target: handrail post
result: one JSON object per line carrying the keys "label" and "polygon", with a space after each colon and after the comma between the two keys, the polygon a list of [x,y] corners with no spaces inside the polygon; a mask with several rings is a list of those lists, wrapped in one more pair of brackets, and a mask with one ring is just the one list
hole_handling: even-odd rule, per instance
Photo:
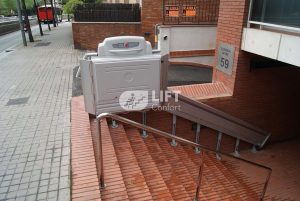
{"label": "handrail post", "polygon": [[[176,116],[177,115],[173,114],[172,127],[172,135],[175,136],[176,134]],[[177,145],[177,143],[175,139],[172,139],[171,146],[176,147]]]}
{"label": "handrail post", "polygon": [[[266,6],[267,0],[263,0],[262,14],[261,18],[261,22],[264,22],[265,18]],[[264,26],[260,25],[260,29],[262,29],[262,27]]]}
{"label": "handrail post", "polygon": [[239,149],[240,139],[237,138],[236,141],[234,153],[233,155],[237,157],[240,157]]}
{"label": "handrail post", "polygon": [[256,145],[252,145],[251,153],[252,152],[253,153],[257,153],[257,149]]}
{"label": "handrail post", "polygon": [[[142,114],[142,121],[143,125],[147,126],[146,125],[146,120],[147,122],[146,117],[146,111],[143,111]],[[147,131],[146,130],[142,130],[142,136],[143,138],[147,138],[148,136]]]}
{"label": "handrail post", "polygon": [[268,175],[266,179],[266,180],[263,190],[260,200],[261,201],[263,201],[265,194],[266,193],[269,182],[271,175],[272,171],[270,170],[269,169]]}
{"label": "handrail post", "polygon": [[222,132],[218,132],[217,144],[216,149],[216,158],[219,160],[221,160],[220,150],[221,148]]}
{"label": "handrail post", "polygon": [[[196,137],[195,142],[196,144],[200,144],[200,137],[201,125],[199,124],[197,124],[196,133]],[[198,154],[200,153],[200,148],[199,147],[195,147],[195,153]]]}
{"label": "handrail post", "polygon": [[198,180],[196,192],[195,196],[194,201],[200,201],[199,197],[201,184],[202,177],[204,166],[204,151],[202,151],[201,154],[202,161],[200,166],[199,169]]}
{"label": "handrail post", "polygon": [[113,119],[112,120],[111,128],[117,128],[118,127],[118,123]]}
{"label": "handrail post", "polygon": [[252,15],[253,1],[254,0],[250,0],[249,9],[248,15],[247,28],[250,28],[250,22]]}
{"label": "handrail post", "polygon": [[105,188],[104,177],[104,171],[103,156],[102,141],[102,137],[100,129],[100,126],[101,118],[97,118],[96,121],[97,122],[96,125],[97,134],[99,139],[99,152],[100,168],[100,172],[101,170],[99,177],[100,175],[100,188]]}

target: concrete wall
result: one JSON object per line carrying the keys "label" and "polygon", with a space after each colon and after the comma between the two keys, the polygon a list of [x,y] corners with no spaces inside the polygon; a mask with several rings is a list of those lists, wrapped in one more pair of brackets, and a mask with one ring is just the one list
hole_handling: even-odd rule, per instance
{"label": "concrete wall", "polygon": [[163,54],[167,54],[170,52],[182,51],[205,50],[214,50],[216,46],[216,34],[217,30],[216,26],[205,26],[197,25],[199,26],[194,25],[194,26],[159,26],[160,31],[159,40],[159,46]]}
{"label": "concrete wall", "polygon": [[246,51],[277,60],[291,64],[300,67],[300,59],[299,55],[300,49],[300,36],[290,35],[285,33],[281,33],[263,30],[250,28],[244,28],[243,35],[242,49]]}
{"label": "concrete wall", "polygon": [[74,47],[80,49],[85,49],[92,50],[96,51],[98,44],[104,40],[107,37],[126,35],[140,35],[141,33],[141,24],[139,23],[115,23],[117,22],[109,23],[103,23],[97,22],[93,23],[89,22],[74,22],[72,23],[73,35]]}

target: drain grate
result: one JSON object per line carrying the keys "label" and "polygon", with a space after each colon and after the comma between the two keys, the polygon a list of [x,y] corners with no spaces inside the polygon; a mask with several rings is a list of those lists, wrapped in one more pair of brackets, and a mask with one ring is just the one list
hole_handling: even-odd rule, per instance
{"label": "drain grate", "polygon": [[26,104],[28,102],[29,98],[30,97],[21,97],[23,98],[9,99],[9,100],[6,105],[7,106],[13,105]]}
{"label": "drain grate", "polygon": [[34,45],[34,47],[39,47],[48,46],[52,43],[50,42],[39,42],[41,43],[36,43],[38,44]]}

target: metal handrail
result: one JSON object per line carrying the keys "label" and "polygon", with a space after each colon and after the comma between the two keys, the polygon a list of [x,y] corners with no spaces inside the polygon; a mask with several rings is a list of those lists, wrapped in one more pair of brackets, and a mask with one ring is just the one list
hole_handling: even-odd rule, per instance
{"label": "metal handrail", "polygon": [[[221,151],[216,151],[206,146],[201,145],[185,139],[177,136],[172,135],[168,133],[137,122],[131,120],[124,117],[119,116],[119,115],[108,113],[103,113],[99,115],[98,115],[96,119],[97,121],[97,135],[99,136],[100,146],[99,144],[100,164],[101,162],[100,184],[101,188],[105,188],[104,177],[103,155],[102,146],[102,140],[100,130],[100,122],[105,118],[110,118],[117,121],[124,123],[149,132],[169,139],[177,140],[177,141],[190,146],[199,148],[206,151],[211,152],[215,154],[220,154],[228,157],[233,158],[251,165],[262,168],[268,171],[268,173],[260,199],[262,201],[265,195],[268,185],[272,171],[272,169],[271,168],[254,162],[225,153]],[[201,177],[203,169],[202,165],[203,161],[199,169],[199,173],[198,186],[197,185],[195,200],[198,200],[197,192],[199,195],[200,189]]]}
{"label": "metal handrail", "polygon": [[273,28],[281,29],[287,31],[298,32],[298,33],[300,32],[300,28],[296,27],[289,26],[276,24],[272,23],[261,22],[259,21],[249,20],[248,23],[250,24],[254,24],[268,27]]}
{"label": "metal handrail", "polygon": [[[181,110],[174,110],[170,111],[166,110],[164,111],[174,114],[191,121],[206,126],[215,130],[226,134],[235,138],[237,138],[262,148],[270,136],[271,134],[259,128],[233,116],[222,111],[216,109],[210,106],[199,101],[194,100],[186,96],[179,94],[171,93],[170,96],[171,96],[166,103],[174,106],[179,105]],[[208,117],[211,115],[214,115],[213,119]],[[175,99],[177,95],[177,100]]]}

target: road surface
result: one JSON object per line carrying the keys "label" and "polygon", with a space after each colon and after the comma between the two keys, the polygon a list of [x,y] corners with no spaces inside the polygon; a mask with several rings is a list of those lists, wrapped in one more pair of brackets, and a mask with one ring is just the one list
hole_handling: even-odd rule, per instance
{"label": "road surface", "polygon": [[[16,31],[2,36],[0,36],[0,54],[7,50],[13,49],[16,46],[22,44],[22,38],[21,33],[20,31]],[[33,35],[33,36],[38,35],[39,35],[39,29],[38,25],[35,25],[31,27]],[[47,25],[42,24],[43,31],[44,30],[48,30],[48,29]],[[26,37],[28,42],[29,42],[28,35],[26,32]],[[52,27],[53,25],[51,24],[50,26]]]}

